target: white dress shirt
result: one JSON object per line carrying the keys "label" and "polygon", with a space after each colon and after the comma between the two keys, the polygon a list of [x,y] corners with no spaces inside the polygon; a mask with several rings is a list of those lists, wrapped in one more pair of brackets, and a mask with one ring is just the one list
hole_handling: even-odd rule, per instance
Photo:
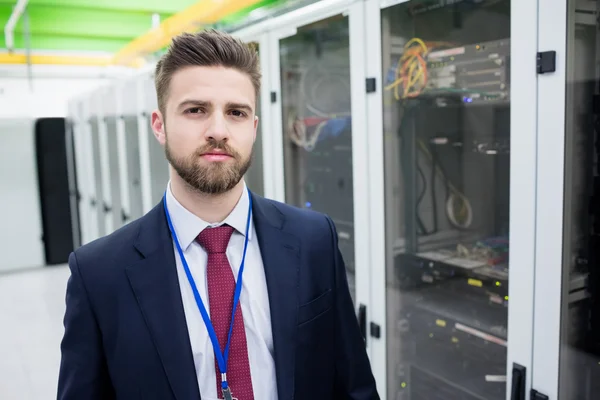
{"label": "white dress shirt", "polygon": [[[253,222],[251,221],[249,232],[249,240],[246,254],[240,303],[242,309],[246,334],[251,375],[255,400],[277,400],[277,393],[270,311],[264,267]],[[210,316],[206,272],[208,255],[195,240],[202,230],[210,226],[229,225],[235,229],[226,251],[236,282],[242,257],[249,202],[248,194],[245,184],[243,193],[237,205],[226,219],[221,223],[212,225],[199,218],[183,207],[174,197],[169,182],[166,200],[172,223],[180,244],[206,310]],[[200,392],[203,400],[217,400],[216,376],[213,346],[196,302],[177,249],[174,243],[174,249],[183,305],[186,318]],[[232,393],[235,398],[235,387],[232,387]]]}

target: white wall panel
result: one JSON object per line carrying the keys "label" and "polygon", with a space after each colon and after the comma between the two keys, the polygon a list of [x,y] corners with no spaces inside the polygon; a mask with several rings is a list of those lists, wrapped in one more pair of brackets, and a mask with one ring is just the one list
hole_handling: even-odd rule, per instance
{"label": "white wall panel", "polygon": [[35,148],[34,121],[30,119],[0,119],[0,219],[2,227],[0,231],[0,272],[5,271],[33,267],[38,267],[44,264],[40,202],[39,196]]}

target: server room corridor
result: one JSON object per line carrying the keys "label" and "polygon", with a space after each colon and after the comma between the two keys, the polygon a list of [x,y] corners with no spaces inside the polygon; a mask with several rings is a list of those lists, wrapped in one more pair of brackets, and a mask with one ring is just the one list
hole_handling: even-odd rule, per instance
{"label": "server room corridor", "polygon": [[[195,149],[198,160],[205,156],[203,132],[221,133],[241,126],[239,140],[252,148],[252,163],[241,177],[258,200],[253,224],[259,226],[262,199],[273,205],[273,237],[257,231],[260,255],[269,258],[279,239],[286,254],[268,263],[246,261],[242,296],[253,296],[260,361],[279,357],[276,373],[259,381],[278,384],[273,396],[255,395],[256,400],[322,400],[314,393],[324,370],[332,376],[326,394],[342,388],[340,372],[360,384],[350,365],[368,365],[341,357],[343,344],[351,341],[353,357],[365,349],[381,400],[600,400],[600,0],[18,0],[0,0],[0,213],[0,400],[73,400],[58,390],[66,307],[78,302],[67,296],[70,254],[82,255],[89,269],[79,266],[89,299],[99,330],[79,330],[90,325],[68,312],[65,354],[86,362],[63,362],[63,376],[89,376],[69,380],[90,393],[128,385],[124,400],[191,400],[177,391],[177,380],[184,381],[205,400],[218,398],[202,379],[217,371],[192,363],[213,351],[201,315],[195,314],[196,298],[183,273],[184,291],[175,284],[176,268],[156,257],[156,270],[172,277],[172,281],[133,266],[157,255],[123,239],[135,230],[160,241],[171,256],[167,225],[134,225],[162,203],[177,168],[170,169],[166,154],[167,130],[173,152]],[[243,54],[251,48],[253,92],[240,100],[217,88],[212,95],[191,79],[180,86],[193,89],[168,116],[165,98],[178,98],[160,60],[176,36],[216,28],[244,42]],[[291,205],[299,215],[329,215],[333,241],[318,232],[318,222],[280,219]],[[102,351],[109,374],[97,373],[97,358],[76,347],[99,332],[104,340]],[[264,291],[262,271],[294,271],[284,283],[271,279]],[[222,108],[233,123],[204,126]],[[193,347],[163,351],[158,343],[185,344],[188,337]],[[118,230],[107,242],[113,251],[86,252]],[[373,400],[372,391],[362,397],[336,393],[336,399]],[[330,243],[337,243],[339,254],[321,261]],[[347,282],[349,297],[339,302],[340,287]],[[202,261],[195,273],[204,278],[209,263]],[[261,290],[246,290],[257,274]],[[95,399],[75,389],[75,400]],[[330,260],[340,269],[327,275]],[[308,379],[290,372],[294,364]],[[187,247],[203,254],[199,242]],[[171,260],[182,260],[177,248]],[[231,79],[210,79],[210,85]]]}

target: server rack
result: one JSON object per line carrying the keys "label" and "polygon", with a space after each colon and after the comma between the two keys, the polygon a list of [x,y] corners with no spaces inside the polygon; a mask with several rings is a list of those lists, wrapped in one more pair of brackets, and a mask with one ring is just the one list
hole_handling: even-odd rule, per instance
{"label": "server rack", "polygon": [[407,2],[388,9],[383,14],[384,53],[387,60],[383,67],[384,111],[386,137],[386,203],[388,231],[397,238],[391,244],[393,272],[390,291],[395,292],[390,322],[397,327],[389,345],[394,349],[392,372],[397,378],[388,380],[392,385],[388,395],[398,399],[504,399],[506,391],[509,252],[510,104],[510,1],[489,2]]}

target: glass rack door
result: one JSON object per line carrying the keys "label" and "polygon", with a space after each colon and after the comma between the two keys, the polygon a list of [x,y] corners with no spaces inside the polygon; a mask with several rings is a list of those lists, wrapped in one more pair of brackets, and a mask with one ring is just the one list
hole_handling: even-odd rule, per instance
{"label": "glass rack door", "polygon": [[[511,250],[511,143],[511,0],[483,0],[479,1],[405,1],[382,9],[380,14],[381,56],[381,88],[385,210],[385,328],[386,398],[396,400],[453,400],[504,400],[507,396],[509,277],[509,254]],[[523,266],[533,272],[533,263]]]}
{"label": "glass rack door", "polygon": [[540,50],[556,50],[556,71],[540,79],[540,129],[544,134],[544,141],[540,143],[540,181],[538,185],[538,256],[541,279],[536,284],[536,326],[534,389],[552,399],[565,400],[594,400],[600,398],[600,238],[598,223],[600,214],[600,170],[599,166],[600,144],[600,27],[599,23],[600,1],[556,0],[547,5],[552,9],[540,11]]}
{"label": "glass rack door", "polygon": [[346,265],[351,294],[355,295],[355,260],[352,126],[351,101],[349,16],[337,15],[298,28],[295,34],[279,40],[279,62],[281,85],[281,109],[285,182],[285,201],[293,205],[326,213],[331,217],[338,231],[340,249]]}

